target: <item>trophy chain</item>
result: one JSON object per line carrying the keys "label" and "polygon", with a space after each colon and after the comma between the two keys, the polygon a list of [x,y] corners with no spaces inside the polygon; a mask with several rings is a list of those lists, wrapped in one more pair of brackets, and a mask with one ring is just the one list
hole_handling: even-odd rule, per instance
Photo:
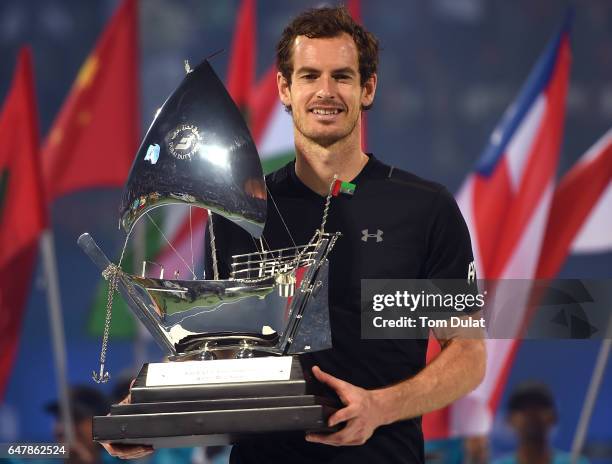
{"label": "trophy chain", "polygon": [[118,265],[112,263],[102,272],[102,276],[109,282],[105,321],[100,357],[100,365],[99,374],[92,370],[92,379],[97,383],[106,383],[110,378],[110,373],[105,370],[105,363],[112,313],[113,297],[117,287],[117,280],[119,275],[122,271],[120,267],[126,250],[129,237],[129,234],[125,240]]}

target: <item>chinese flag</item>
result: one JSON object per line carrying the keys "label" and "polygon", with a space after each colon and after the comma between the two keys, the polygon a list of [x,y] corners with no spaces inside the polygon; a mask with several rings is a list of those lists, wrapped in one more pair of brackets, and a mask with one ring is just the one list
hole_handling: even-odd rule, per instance
{"label": "chinese flag", "polygon": [[17,66],[11,87],[0,113],[0,207],[0,402],[3,397],[18,345],[21,324],[40,233],[48,225],[39,164],[39,139],[30,49],[24,47],[19,54]]}
{"label": "chinese flag", "polygon": [[66,100],[50,131],[42,149],[42,163],[44,183],[49,202],[60,196],[82,188],[122,186],[126,179],[139,143],[138,41],[137,14],[138,10],[136,0],[125,0],[110,21],[92,52],[82,66]]}

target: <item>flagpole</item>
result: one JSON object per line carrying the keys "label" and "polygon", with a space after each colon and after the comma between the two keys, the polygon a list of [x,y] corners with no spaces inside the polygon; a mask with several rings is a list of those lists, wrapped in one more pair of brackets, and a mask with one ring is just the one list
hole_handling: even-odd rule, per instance
{"label": "flagpole", "polygon": [[68,444],[74,443],[74,426],[70,408],[69,387],[67,377],[67,361],[64,330],[59,285],[54,243],[51,229],[47,229],[41,234],[40,243],[40,248],[42,256],[45,279],[45,284],[49,313],[50,326],[57,386],[59,398],[60,414],[66,440]]}
{"label": "flagpole", "polygon": [[612,348],[612,317],[610,317],[607,332],[600,348],[584,403],[574,437],[571,450],[571,464],[577,464],[585,442],[588,429],[592,415],[604,376],[610,352]]}

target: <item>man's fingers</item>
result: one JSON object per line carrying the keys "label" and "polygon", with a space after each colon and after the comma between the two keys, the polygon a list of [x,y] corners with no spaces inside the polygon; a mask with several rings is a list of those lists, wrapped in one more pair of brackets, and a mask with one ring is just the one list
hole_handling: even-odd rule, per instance
{"label": "man's fingers", "polygon": [[332,388],[337,392],[342,390],[348,385],[348,383],[329,374],[323,371],[317,366],[313,366],[312,371],[316,378],[321,382],[326,384]]}
{"label": "man's fingers", "polygon": [[102,443],[102,445],[107,451],[111,456],[120,458],[121,459],[135,459],[143,457],[153,453],[154,449],[150,446],[142,445],[124,445],[118,444]]}
{"label": "man's fingers", "polygon": [[118,451],[113,453],[109,453],[111,456],[122,459],[138,459],[150,455],[154,451],[143,449],[137,449],[139,450],[122,451]]}
{"label": "man's fingers", "polygon": [[306,435],[306,440],[310,442],[330,445],[337,446],[342,446],[346,445],[357,444],[358,442],[354,436],[354,431],[348,426],[340,431],[330,434],[322,434],[310,433]]}
{"label": "man's fingers", "polygon": [[306,435],[306,441],[310,442],[336,446],[340,446],[340,442],[337,435],[337,434],[341,432],[337,432],[332,434],[322,434],[310,433]]}
{"label": "man's fingers", "polygon": [[147,456],[151,454],[153,451],[143,450],[139,450],[141,451],[133,451],[126,453],[119,453],[112,455],[114,457],[127,460],[128,459],[139,459]]}
{"label": "man's fingers", "polygon": [[129,390],[127,396],[122,399],[119,403],[120,404],[131,404],[131,390],[136,380],[137,379],[133,379],[130,384]]}
{"label": "man's fingers", "polygon": [[139,459],[150,455],[155,451],[152,449],[144,449],[135,454],[131,454],[128,458],[122,458],[125,459]]}
{"label": "man's fingers", "polygon": [[332,427],[342,422],[345,422],[357,416],[357,410],[348,405],[347,407],[341,409],[337,411],[329,417],[328,422],[328,427]]}

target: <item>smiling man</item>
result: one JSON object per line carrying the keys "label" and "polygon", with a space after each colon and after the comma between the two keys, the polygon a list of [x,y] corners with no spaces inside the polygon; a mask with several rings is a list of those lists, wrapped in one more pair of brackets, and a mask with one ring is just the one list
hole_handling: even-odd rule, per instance
{"label": "smiling man", "polygon": [[360,150],[361,125],[361,111],[370,107],[373,102],[377,83],[376,70],[378,59],[378,44],[375,37],[353,22],[344,9],[320,9],[310,11],[296,18],[285,30],[277,47],[277,59],[279,70],[277,78],[280,99],[293,117],[295,142],[297,155],[295,169],[300,179],[311,189],[322,195],[326,194],[333,175],[338,174],[341,179],[351,180],[360,172],[368,161],[368,156]]}
{"label": "smiling man", "polygon": [[[435,331],[442,348],[440,355],[426,367],[427,340],[362,340],[360,315],[361,279],[467,279],[474,273],[469,233],[454,199],[444,187],[387,165],[361,150],[361,114],[374,103],[377,81],[378,39],[354,22],[345,8],[325,8],[306,11],[294,19],[283,32],[277,48],[279,97],[293,118],[296,160],[265,178],[269,194],[268,216],[262,237],[271,250],[307,243],[321,223],[326,197],[334,176],[357,185],[353,195],[340,195],[331,201],[325,230],[342,234],[329,257],[329,302],[333,349],[300,356],[304,367],[337,393],[344,406],[329,418],[329,425],[341,425],[341,430],[330,434],[299,434],[242,442],[232,448],[231,463],[424,463],[421,415],[446,405],[473,390],[483,378],[485,366],[484,343],[479,339],[458,338],[455,331]],[[254,252],[252,237],[228,220],[216,214],[214,224],[220,279],[229,278],[232,255]],[[148,448],[105,445],[110,452],[121,457],[139,457],[151,452]],[[211,259],[207,263],[207,276],[213,276]],[[406,146],[396,147],[405,154]]]}
{"label": "smiling man", "polygon": [[[231,463],[323,462],[340,463],[424,463],[421,414],[443,407],[476,387],[484,376],[485,356],[483,340],[458,338],[456,332],[439,330],[435,333],[442,346],[441,355],[425,367],[427,340],[362,340],[360,334],[360,279],[379,278],[468,278],[473,257],[467,228],[452,196],[443,186],[387,165],[361,150],[361,114],[373,105],[377,84],[378,40],[352,20],[345,8],[322,8],[303,12],[285,28],[277,47],[279,97],[293,118],[296,160],[267,177],[266,182],[272,199],[263,236],[271,249],[306,243],[320,224],[326,196],[334,176],[356,185],[356,193],[333,198],[325,230],[342,234],[330,256],[329,301],[333,349],[301,356],[303,364],[322,382],[334,389],[345,406],[329,418],[330,425],[343,425],[339,432],[240,443],[233,449]],[[254,251],[248,236],[221,216],[215,223],[221,278],[229,276],[231,255]]]}

